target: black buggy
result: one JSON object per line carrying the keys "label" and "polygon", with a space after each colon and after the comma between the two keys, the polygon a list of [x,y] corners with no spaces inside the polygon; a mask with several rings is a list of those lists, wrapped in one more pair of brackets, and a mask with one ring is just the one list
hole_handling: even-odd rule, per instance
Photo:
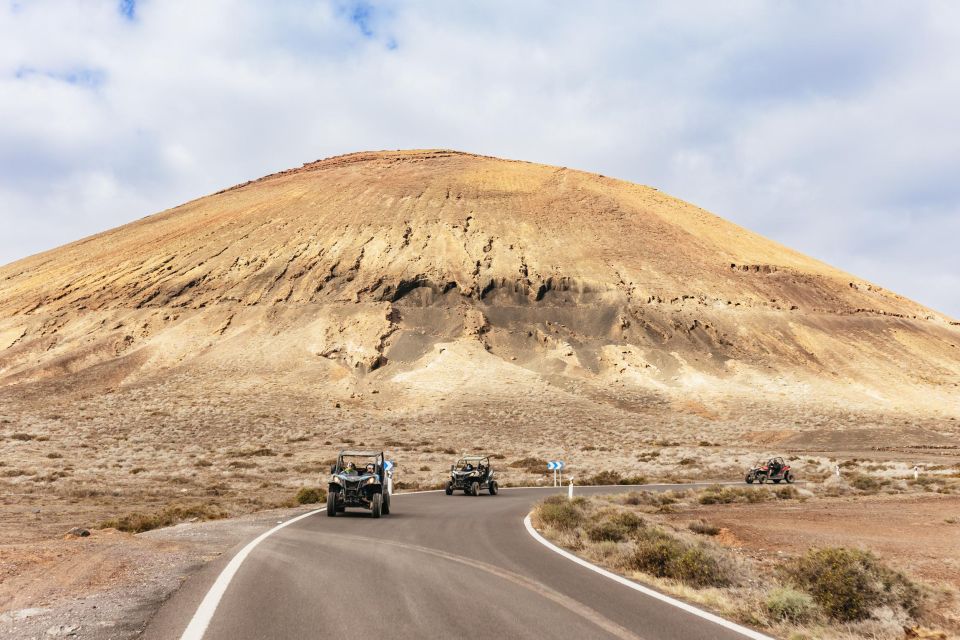
{"label": "black buggy", "polygon": [[332,475],[329,482],[326,513],[330,518],[345,511],[347,507],[358,507],[370,510],[373,518],[378,518],[383,514],[390,514],[390,494],[386,487],[383,452],[370,450],[346,450],[340,452],[336,463],[331,468]]}
{"label": "black buggy", "polygon": [[445,487],[446,495],[451,495],[456,490],[462,490],[466,495],[478,496],[481,490],[486,489],[490,495],[497,495],[499,488],[488,456],[464,456],[456,464],[451,466],[450,478]]}

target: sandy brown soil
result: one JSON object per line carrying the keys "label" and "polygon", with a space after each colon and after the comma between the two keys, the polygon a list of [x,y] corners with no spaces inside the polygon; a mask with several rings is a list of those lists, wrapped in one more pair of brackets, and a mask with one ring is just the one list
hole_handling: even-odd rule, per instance
{"label": "sandy brown soil", "polygon": [[306,507],[295,509],[276,510],[230,520],[184,524],[136,535],[110,530],[93,530],[89,537],[66,536],[37,543],[0,545],[0,636],[14,638],[70,637],[91,640],[100,640],[136,637],[161,604],[189,574],[207,562],[279,521],[303,512]]}
{"label": "sandy brown soil", "polygon": [[[938,638],[954,637],[960,630],[960,500],[956,471],[916,482],[900,476],[884,464],[867,463],[855,472],[851,463],[844,467],[847,480],[872,478],[859,486],[834,478],[788,487],[737,485],[651,496],[638,492],[589,498],[577,507],[583,515],[580,523],[567,514],[565,526],[541,520],[539,508],[534,510],[534,523],[558,544],[608,568],[781,637],[847,640],[867,638],[897,639],[907,637]],[[832,620],[820,615],[787,621],[770,614],[767,603],[784,585],[793,586],[783,571],[811,549],[855,549],[872,553],[876,562],[898,572],[920,587],[910,602],[921,604],[914,617],[880,607],[857,622]],[[590,527],[618,522],[624,510],[640,516],[646,531],[657,529],[677,541],[700,548],[716,563],[708,585],[641,571],[635,565],[631,533],[619,538],[594,538]],[[864,475],[864,467],[872,467],[871,476]]]}
{"label": "sandy brown soil", "polygon": [[919,494],[900,496],[879,496],[867,498],[826,498],[805,503],[745,504],[702,506],[689,513],[677,514],[675,520],[695,515],[730,531],[724,542],[758,554],[800,554],[810,547],[839,546],[870,549],[909,574],[932,584],[949,584],[960,592],[960,495]]}

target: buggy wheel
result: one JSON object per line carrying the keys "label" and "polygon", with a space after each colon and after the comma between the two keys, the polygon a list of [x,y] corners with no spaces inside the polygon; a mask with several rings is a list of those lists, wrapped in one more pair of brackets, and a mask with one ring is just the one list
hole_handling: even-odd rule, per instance
{"label": "buggy wheel", "polygon": [[748,484],[752,484],[754,482],[754,478],[753,474],[747,474],[745,478],[745,482]]}
{"label": "buggy wheel", "polygon": [[479,483],[475,481],[471,483],[470,488],[470,495],[474,496],[478,496],[479,494]]}
{"label": "buggy wheel", "polygon": [[758,477],[758,482],[761,484],[765,484],[767,478],[765,475],[761,475],[759,476]]}
{"label": "buggy wheel", "polygon": [[387,494],[383,494],[382,513],[385,515],[390,515],[390,510],[391,496],[388,492]]}
{"label": "buggy wheel", "polygon": [[784,479],[788,484],[793,483],[794,479],[793,475],[792,475],[789,471],[785,473]]}
{"label": "buggy wheel", "polygon": [[447,482],[445,488],[445,492],[448,496],[453,494],[452,482]]}
{"label": "buggy wheel", "polygon": [[336,497],[337,494],[334,490],[328,493],[327,502],[327,506],[326,511],[328,517],[335,517],[337,512]]}
{"label": "buggy wheel", "polygon": [[382,511],[382,494],[377,493],[373,495],[371,502],[371,514],[373,518],[380,518]]}
{"label": "buggy wheel", "polygon": [[490,495],[497,495],[499,490],[499,489],[498,485],[496,481],[491,481],[489,484],[488,490]]}
{"label": "buggy wheel", "polygon": [[781,480],[782,479],[776,478],[771,480],[773,481],[774,484],[779,484]]}

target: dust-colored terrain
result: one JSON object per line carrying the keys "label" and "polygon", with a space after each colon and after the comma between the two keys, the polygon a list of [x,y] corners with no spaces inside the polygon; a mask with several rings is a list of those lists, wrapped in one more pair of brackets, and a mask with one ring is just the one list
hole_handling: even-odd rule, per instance
{"label": "dust-colored terrain", "polygon": [[[960,500],[957,468],[929,474],[917,480],[889,465],[868,465],[870,473],[848,470],[841,479],[829,475],[824,481],[777,487],[718,486],[703,490],[683,490],[660,494],[637,491],[616,495],[596,496],[574,502],[542,503],[534,510],[534,523],[555,542],[593,561],[779,637],[848,639],[951,638],[960,633]],[[912,585],[901,605],[875,602],[857,616],[851,614],[861,593],[868,594],[872,582],[859,583],[852,573],[846,575],[835,557],[819,568],[822,583],[834,596],[849,595],[847,606],[832,614],[818,607],[819,601],[795,592],[811,586],[792,583],[790,569],[799,558],[826,551],[831,553],[872,554],[873,561],[898,573]],[[685,564],[684,554],[696,554],[697,565]],[[793,598],[793,606],[783,609],[785,598]]]}
{"label": "dust-colored terrain", "polygon": [[209,196],[0,269],[0,541],[24,546],[136,511],[153,514],[171,505],[199,505],[235,514],[286,504],[301,485],[315,485],[340,446],[384,446],[399,464],[398,481],[410,485],[436,484],[455,453],[477,449],[500,453],[505,482],[544,481],[536,461],[562,457],[575,477],[606,469],[653,478],[734,479],[763,451],[805,452],[811,473],[826,474],[834,461],[857,457],[931,466],[955,464],[960,450],[960,325],[950,318],[758,236],[658,190],[580,171],[446,151],[357,153],[312,163]]}

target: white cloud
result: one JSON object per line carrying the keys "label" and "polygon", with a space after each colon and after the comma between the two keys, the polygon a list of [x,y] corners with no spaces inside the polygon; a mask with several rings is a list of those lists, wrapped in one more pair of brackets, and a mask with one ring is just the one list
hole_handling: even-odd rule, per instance
{"label": "white cloud", "polygon": [[954,316],[960,316],[960,252],[954,246],[960,227],[960,141],[957,137],[960,85],[953,71],[960,62],[960,11],[954,3],[712,2],[694,3],[451,2],[370,3],[344,2],[139,1],[130,21],[115,3],[81,1],[8,4],[0,15],[0,263],[110,227],[239,182],[325,156],[363,149],[447,147],[581,168],[653,185]]}

